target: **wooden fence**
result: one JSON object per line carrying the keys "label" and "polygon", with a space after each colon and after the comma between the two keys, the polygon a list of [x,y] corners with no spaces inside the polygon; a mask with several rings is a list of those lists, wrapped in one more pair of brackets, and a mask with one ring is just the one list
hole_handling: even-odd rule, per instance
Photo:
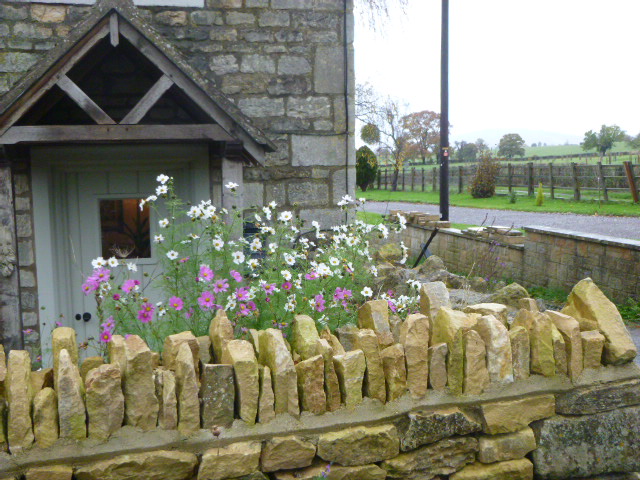
{"label": "wooden fence", "polygon": [[[640,165],[627,162],[622,164],[608,165],[599,162],[594,165],[587,165],[574,163],[558,165],[551,163],[541,165],[530,162],[525,164],[515,163],[501,164],[496,181],[497,188],[506,188],[509,193],[514,191],[534,195],[536,187],[541,183],[546,191],[550,193],[551,198],[564,198],[571,197],[579,201],[586,192],[599,195],[607,202],[611,192],[633,192],[633,199],[637,204],[640,185]],[[397,191],[439,191],[439,167],[420,169],[410,167],[402,170],[398,175]],[[477,170],[477,166],[451,166],[449,173],[449,187],[451,191],[462,193],[470,186]],[[378,189],[391,190],[393,179],[393,169],[383,167],[379,172],[376,184]]]}

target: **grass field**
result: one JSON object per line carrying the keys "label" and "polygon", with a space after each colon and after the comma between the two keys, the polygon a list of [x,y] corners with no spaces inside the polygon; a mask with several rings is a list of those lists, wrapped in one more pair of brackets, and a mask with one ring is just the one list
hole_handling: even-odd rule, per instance
{"label": "grass field", "polygon": [[[562,155],[585,154],[585,152],[580,145],[555,145],[551,146],[531,147],[525,147],[525,157],[530,157],[535,155],[540,156],[555,156]],[[611,152],[627,152],[635,150],[625,142],[616,142]],[[592,151],[586,153],[592,153]]]}
{"label": "grass field", "polygon": [[[507,196],[496,196],[486,199],[474,199],[469,193],[457,194],[453,192],[450,196],[450,204],[454,206],[510,210],[517,211],[564,213],[571,213],[591,215],[640,216],[640,205],[636,205],[625,202],[617,202],[599,203],[595,201],[584,200],[579,202],[559,199],[552,200],[547,198],[542,206],[535,206],[535,197],[518,197],[516,203],[510,203]],[[370,200],[381,201],[391,201],[439,204],[439,192],[395,192],[384,190],[368,190],[364,192],[358,192],[358,197],[364,197]]]}

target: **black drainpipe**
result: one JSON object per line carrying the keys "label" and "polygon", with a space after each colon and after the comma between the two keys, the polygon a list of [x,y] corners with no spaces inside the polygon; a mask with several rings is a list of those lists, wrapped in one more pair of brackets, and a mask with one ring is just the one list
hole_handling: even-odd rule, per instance
{"label": "black drainpipe", "polygon": [[[347,195],[349,191],[349,167],[350,125],[349,102],[349,68],[347,32],[348,28],[348,3],[352,0],[344,0],[343,30],[344,82],[345,119],[345,191]],[[345,223],[348,223],[348,213],[345,211]]]}

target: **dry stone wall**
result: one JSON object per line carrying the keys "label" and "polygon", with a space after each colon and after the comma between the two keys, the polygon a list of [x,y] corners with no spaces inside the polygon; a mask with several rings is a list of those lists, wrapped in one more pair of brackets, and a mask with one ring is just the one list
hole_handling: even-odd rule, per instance
{"label": "dry stone wall", "polygon": [[12,350],[0,367],[5,374],[1,438],[0,476],[25,479],[110,480],[137,478],[170,480],[279,479],[490,479],[575,478],[640,470],[640,370],[633,362],[637,353],[615,307],[589,278],[575,286],[565,312],[539,311],[535,302],[522,298],[519,310],[493,303],[467,306],[464,312],[452,309],[443,284],[423,284],[421,291],[421,311],[403,320],[391,314],[385,301],[369,301],[359,310],[358,325],[319,333],[311,317],[297,316],[289,343],[280,330],[250,331],[246,339],[235,339],[228,317],[220,310],[211,323],[210,336],[196,338],[189,331],[167,337],[162,355],[152,352],[139,336],[114,336],[109,346],[109,364],[92,357],[79,364],[74,330],[61,326],[53,333],[54,369],[31,372],[29,352]]}

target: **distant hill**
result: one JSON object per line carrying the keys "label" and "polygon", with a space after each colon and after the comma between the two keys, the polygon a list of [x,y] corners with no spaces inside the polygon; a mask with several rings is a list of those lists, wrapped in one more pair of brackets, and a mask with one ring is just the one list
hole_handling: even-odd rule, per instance
{"label": "distant hill", "polygon": [[491,147],[496,147],[503,136],[508,133],[518,133],[525,141],[529,146],[533,143],[545,143],[549,145],[562,145],[567,144],[577,145],[583,140],[583,136],[554,132],[548,132],[540,130],[531,130],[514,128],[509,130],[503,129],[491,129],[468,132],[457,136],[454,131],[451,136],[453,141],[460,141],[475,142],[478,138],[482,138]]}
{"label": "distant hill", "polygon": [[[584,152],[579,144],[574,144],[570,145],[552,145],[536,147],[527,147],[525,150],[525,157],[538,156],[557,156],[587,153],[595,153],[593,150],[589,152]],[[615,152],[626,152],[634,150],[625,142],[617,142],[612,151]]]}

